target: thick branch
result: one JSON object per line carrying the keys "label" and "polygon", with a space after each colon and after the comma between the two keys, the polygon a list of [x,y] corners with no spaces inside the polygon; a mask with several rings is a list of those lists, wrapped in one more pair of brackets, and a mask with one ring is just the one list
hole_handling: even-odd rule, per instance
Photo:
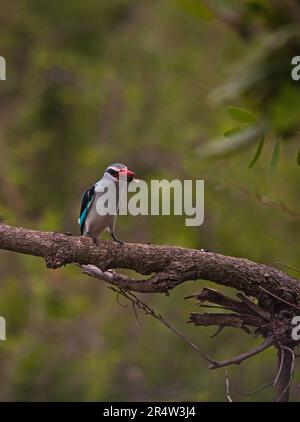
{"label": "thick branch", "polygon": [[261,300],[273,301],[271,297],[262,290],[260,286],[296,306],[300,304],[300,284],[296,279],[274,268],[247,260],[214,253],[172,246],[127,243],[121,246],[115,242],[105,241],[100,241],[97,247],[90,238],[71,236],[59,233],[38,231],[14,227],[0,222],[0,248],[26,254],[43,257],[49,268],[57,268],[66,264],[77,263],[82,265],[93,264],[105,271],[109,269],[120,268],[130,269],[144,275],[151,275],[151,277],[143,280],[133,280],[125,275],[123,281],[128,289],[146,293],[165,292],[188,280],[206,279],[223,285],[232,287]]}

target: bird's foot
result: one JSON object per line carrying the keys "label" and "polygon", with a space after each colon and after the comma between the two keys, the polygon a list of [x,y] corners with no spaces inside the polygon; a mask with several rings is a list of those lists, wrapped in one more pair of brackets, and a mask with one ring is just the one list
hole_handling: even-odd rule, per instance
{"label": "bird's foot", "polygon": [[73,234],[72,233],[67,231],[68,232],[63,232],[64,235],[69,236],[73,236]]}
{"label": "bird's foot", "polygon": [[92,237],[93,242],[95,245],[99,247],[99,239],[95,237]]}
{"label": "bird's foot", "polygon": [[111,235],[114,241],[116,242],[121,246],[125,245],[124,244],[124,243],[123,241],[118,239],[112,231]]}
{"label": "bird's foot", "polygon": [[202,249],[204,248],[200,249],[201,252],[210,252],[210,250],[208,249],[204,249],[206,248]]}
{"label": "bird's foot", "polygon": [[97,246],[99,247],[100,246],[99,241],[99,239],[97,237],[93,236],[91,232],[89,230],[86,234],[86,236],[87,236],[92,239],[93,243]]}

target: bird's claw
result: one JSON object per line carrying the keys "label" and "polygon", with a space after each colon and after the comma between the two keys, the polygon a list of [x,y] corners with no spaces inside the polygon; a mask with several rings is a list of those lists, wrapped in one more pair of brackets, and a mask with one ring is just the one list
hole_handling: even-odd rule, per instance
{"label": "bird's claw", "polygon": [[124,244],[124,243],[123,241],[118,239],[112,231],[111,235],[114,241],[116,242],[121,246],[125,245]]}
{"label": "bird's claw", "polygon": [[92,237],[93,243],[97,246],[99,247],[99,243],[98,238],[94,237]]}

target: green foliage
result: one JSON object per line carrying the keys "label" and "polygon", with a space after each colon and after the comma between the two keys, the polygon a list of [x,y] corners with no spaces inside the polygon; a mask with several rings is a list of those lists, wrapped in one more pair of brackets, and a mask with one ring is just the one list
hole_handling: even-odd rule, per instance
{"label": "green foliage", "polygon": [[237,121],[241,123],[252,123],[256,121],[256,119],[254,115],[249,111],[245,109],[238,107],[237,107],[232,106],[228,108],[228,112],[231,117]]}
{"label": "green foliage", "polygon": [[249,169],[253,167],[258,160],[261,155],[264,143],[265,137],[263,136],[260,140],[258,144],[257,149],[254,156],[249,165]]}
{"label": "green foliage", "polygon": [[297,164],[300,165],[300,151],[299,149],[297,156]]}
{"label": "green foliage", "polygon": [[276,170],[279,160],[280,156],[280,139],[278,139],[275,144],[271,159],[270,166],[270,175],[273,175],[275,170]]}

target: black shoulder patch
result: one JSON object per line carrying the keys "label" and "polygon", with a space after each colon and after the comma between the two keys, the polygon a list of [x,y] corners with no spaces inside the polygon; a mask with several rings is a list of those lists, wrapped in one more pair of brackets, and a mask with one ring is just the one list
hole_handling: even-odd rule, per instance
{"label": "black shoulder patch", "polygon": [[80,223],[81,234],[83,234],[83,231],[84,225],[89,207],[90,206],[93,199],[95,190],[95,186],[94,185],[88,189],[84,194],[82,198],[80,213],[79,219]]}

